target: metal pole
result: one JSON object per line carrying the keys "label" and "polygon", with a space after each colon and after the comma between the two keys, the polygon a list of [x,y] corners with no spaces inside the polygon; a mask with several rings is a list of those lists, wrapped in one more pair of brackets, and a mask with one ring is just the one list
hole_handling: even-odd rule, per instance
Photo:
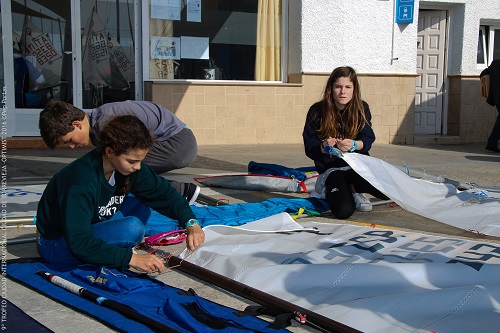
{"label": "metal pole", "polygon": [[58,286],[72,293],[99,305],[115,311],[126,317],[145,325],[156,332],[181,332],[173,328],[148,317],[138,312],[134,309],[128,306],[101,296],[90,291],[80,286],[53,274],[40,270],[35,273],[53,284]]}
{"label": "metal pole", "polygon": [[[23,216],[21,217],[9,217],[3,220],[5,224],[35,224],[36,217],[30,216]],[[213,206],[226,205],[229,203],[220,200],[209,197],[200,193],[197,199],[197,202]],[[6,245],[12,245],[36,242],[36,237],[26,237],[28,238],[23,238],[7,240]]]}
{"label": "metal pole", "polygon": [[10,224],[35,224],[35,217],[31,216],[21,216],[19,217],[7,217],[7,218],[2,220],[3,223]]}
{"label": "metal pole", "polygon": [[197,198],[196,201],[201,204],[205,204],[211,206],[217,206],[224,205],[228,205],[229,203],[222,200],[213,198],[202,194],[200,193]]}
{"label": "metal pole", "polygon": [[437,175],[431,174],[421,171],[415,170],[405,166],[401,166],[393,165],[397,168],[411,177],[437,183],[443,183],[450,184],[454,186],[459,190],[479,189],[486,190],[492,192],[500,192],[500,187],[492,186],[484,186],[473,183],[465,182],[461,182],[450,179]]}
{"label": "metal pole", "polygon": [[6,241],[6,245],[11,245],[22,244],[27,243],[36,242],[36,237],[28,237],[28,238],[10,239]]}
{"label": "metal pole", "polygon": [[176,268],[186,273],[231,292],[250,300],[270,309],[276,310],[283,313],[288,313],[306,315],[307,321],[311,322],[312,326],[317,326],[330,332],[349,333],[360,332],[360,331],[321,315],[261,291],[224,276],[181,259],[175,256],[172,256],[165,259],[168,266]]}

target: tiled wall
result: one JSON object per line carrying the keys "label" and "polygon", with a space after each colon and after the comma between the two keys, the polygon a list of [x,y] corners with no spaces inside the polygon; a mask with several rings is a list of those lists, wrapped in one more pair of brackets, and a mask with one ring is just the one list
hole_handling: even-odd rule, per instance
{"label": "tiled wall", "polygon": [[449,108],[448,113],[449,117],[448,126],[449,135],[459,135],[461,143],[482,142],[486,142],[498,114],[496,108],[486,103],[485,99],[480,96],[480,85],[478,76],[450,76],[449,80],[450,84],[449,95]]}
{"label": "tiled wall", "polygon": [[[221,144],[254,144],[301,143],[303,126],[308,108],[321,97],[324,86],[329,74],[317,73],[290,75],[290,84],[255,84],[203,82],[190,83],[164,82],[149,82],[145,84],[145,98],[163,105],[171,110],[193,130],[200,145]],[[379,143],[413,144],[414,132],[414,110],[415,76],[359,75],[362,97],[370,106],[373,116],[372,123]]]}

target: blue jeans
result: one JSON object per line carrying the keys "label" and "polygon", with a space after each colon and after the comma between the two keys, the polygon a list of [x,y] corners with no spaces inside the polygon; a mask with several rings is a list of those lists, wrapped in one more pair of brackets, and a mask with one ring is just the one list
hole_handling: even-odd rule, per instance
{"label": "blue jeans", "polygon": [[[150,214],[150,209],[142,204],[132,196],[128,196],[125,202],[119,212],[106,221],[93,224],[91,228],[94,238],[101,239],[110,245],[126,248],[131,248],[136,246],[143,240],[145,232],[145,225]],[[40,255],[45,261],[53,263],[72,264],[81,264],[82,262],[74,256],[64,236],[54,239],[46,239],[41,236],[37,239],[38,245],[38,251]]]}

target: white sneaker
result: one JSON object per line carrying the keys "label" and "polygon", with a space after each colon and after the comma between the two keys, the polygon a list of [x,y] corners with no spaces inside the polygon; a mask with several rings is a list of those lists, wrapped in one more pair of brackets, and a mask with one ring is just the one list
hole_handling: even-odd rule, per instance
{"label": "white sneaker", "polygon": [[184,186],[184,193],[183,195],[190,205],[193,205],[199,195],[200,191],[200,187],[192,183],[185,183]]}
{"label": "white sneaker", "polygon": [[356,205],[356,210],[363,212],[367,212],[372,211],[372,205],[370,201],[365,195],[364,193],[353,193],[354,200]]}

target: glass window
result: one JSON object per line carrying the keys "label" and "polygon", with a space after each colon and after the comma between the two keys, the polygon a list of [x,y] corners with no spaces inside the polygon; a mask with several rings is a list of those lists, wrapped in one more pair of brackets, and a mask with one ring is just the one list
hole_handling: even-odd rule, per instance
{"label": "glass window", "polygon": [[82,29],[82,54],[83,108],[95,108],[105,103],[118,101],[135,99],[135,67],[134,60],[135,56],[134,27],[134,2],[125,0],[112,1],[108,0],[80,0],[80,6]]}
{"label": "glass window", "polygon": [[495,59],[500,59],[500,26],[480,26],[478,43],[477,58],[477,63],[479,68],[483,68],[487,66]]}
{"label": "glass window", "polygon": [[500,27],[490,27],[490,56],[487,63],[491,63],[494,59],[500,59]]}
{"label": "glass window", "polygon": [[143,12],[148,13],[149,30],[144,38],[144,50],[148,50],[146,68],[144,72],[146,79],[184,79],[281,81],[282,63],[282,49],[281,45],[282,33],[282,17],[281,12],[282,0],[172,0],[168,1],[150,0]]}
{"label": "glass window", "polygon": [[70,58],[66,57],[64,50],[71,49],[71,30],[70,7],[69,2],[62,2],[55,8],[49,8],[41,4],[33,2],[29,7],[18,1],[12,1],[12,31],[14,66],[14,78],[15,104],[16,108],[43,108],[49,99],[58,99],[71,102],[71,88],[72,74]]}
{"label": "glass window", "polygon": [[477,51],[477,64],[479,65],[486,66],[486,46],[485,31],[485,27],[481,26],[479,30],[478,44]]}

